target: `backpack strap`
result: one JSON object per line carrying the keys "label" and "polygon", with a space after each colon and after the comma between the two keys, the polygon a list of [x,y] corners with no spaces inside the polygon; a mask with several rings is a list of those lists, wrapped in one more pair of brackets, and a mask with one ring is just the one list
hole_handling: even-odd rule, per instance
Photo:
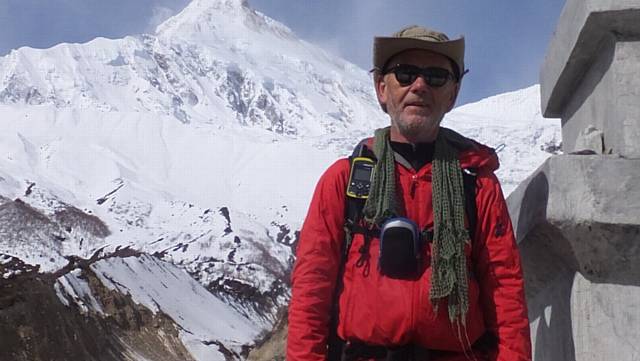
{"label": "backpack strap", "polygon": [[[344,225],[345,235],[345,240],[342,245],[342,250],[341,261],[337,276],[336,285],[333,295],[328,340],[328,361],[338,361],[343,360],[343,350],[345,343],[338,337],[337,332],[339,308],[339,297],[343,287],[342,280],[352,239],[353,233],[363,232],[364,228],[359,224],[363,217],[362,212],[366,199],[362,198],[354,198],[345,195],[345,221]],[[353,164],[353,160],[358,157],[366,157],[371,159],[375,162],[377,160],[370,146],[373,138],[366,138],[359,143],[349,157],[349,172],[351,172]],[[351,177],[350,173],[347,179]]]}
{"label": "backpack strap", "polygon": [[465,212],[468,223],[468,230],[470,239],[472,243],[475,238],[475,232],[477,224],[477,214],[476,191],[477,168],[463,168],[463,185],[465,201]]}
{"label": "backpack strap", "polygon": [[[346,235],[346,239],[343,248],[343,256],[345,257],[345,261],[351,245],[352,235],[355,233],[366,233],[369,231],[360,225],[363,215],[362,213],[366,199],[346,196],[345,199],[345,222],[344,226]],[[358,157],[371,158],[375,163],[377,160],[375,155],[371,148],[372,138],[363,139],[363,140],[356,146],[349,159],[349,170],[351,171],[353,164],[353,160]]]}

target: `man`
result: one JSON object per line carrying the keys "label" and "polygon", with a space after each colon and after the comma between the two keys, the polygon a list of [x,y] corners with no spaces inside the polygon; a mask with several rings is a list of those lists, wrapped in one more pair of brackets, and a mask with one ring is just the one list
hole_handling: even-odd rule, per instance
{"label": "man", "polygon": [[464,39],[450,40],[445,34],[413,25],[389,37],[376,37],[374,41],[374,84],[380,105],[390,118],[392,126],[375,131],[375,137],[364,141],[360,155],[369,153],[375,164],[368,197],[354,221],[348,209],[353,196],[348,189],[356,160],[342,159],[333,164],[320,179],[301,232],[292,279],[293,285],[289,316],[287,360],[486,360],[513,361],[530,360],[531,347],[520,259],[503,195],[494,172],[499,164],[494,150],[440,126],[443,116],[453,108],[464,73]]}

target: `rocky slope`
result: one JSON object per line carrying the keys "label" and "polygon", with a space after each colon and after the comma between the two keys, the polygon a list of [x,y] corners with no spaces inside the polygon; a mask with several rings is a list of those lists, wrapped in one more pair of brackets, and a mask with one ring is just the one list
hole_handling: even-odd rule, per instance
{"label": "rocky slope", "polygon": [[133,301],[130,295],[110,290],[102,283],[91,269],[91,262],[72,265],[53,274],[40,274],[38,270],[25,264],[15,257],[0,256],[3,260],[0,266],[0,272],[12,276],[0,278],[0,359],[17,361],[50,360],[130,360],[150,359],[161,361],[193,359],[179,338],[179,328],[171,318],[160,312],[155,313]]}

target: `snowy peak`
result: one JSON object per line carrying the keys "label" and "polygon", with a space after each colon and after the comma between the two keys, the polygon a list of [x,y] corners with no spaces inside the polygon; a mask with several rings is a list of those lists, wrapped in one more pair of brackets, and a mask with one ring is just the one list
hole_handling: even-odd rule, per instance
{"label": "snowy peak", "polygon": [[193,0],[184,10],[182,13],[190,13],[201,14],[210,11],[229,13],[236,13],[243,12],[250,10],[249,5],[247,0]]}
{"label": "snowy peak", "polygon": [[[455,113],[479,116],[489,116],[496,119],[500,119],[506,122],[518,122],[524,124],[539,121],[542,117],[540,103],[540,86],[537,84],[527,88],[492,96],[473,103],[463,105],[455,109]],[[491,113],[486,112],[487,109],[491,109]]]}
{"label": "snowy peak", "polygon": [[194,0],[181,12],[157,27],[156,34],[161,38],[168,39],[177,37],[182,39],[189,38],[200,40],[202,44],[216,45],[216,41],[247,37],[247,33],[269,33],[282,38],[295,39],[294,35],[290,29],[283,25],[250,8],[246,0]]}
{"label": "snowy peak", "polygon": [[345,61],[331,56],[321,49],[298,39],[283,25],[247,7],[246,2],[238,0],[195,0],[181,12],[158,27],[156,35],[145,35],[115,40],[98,38],[84,44],[63,44],[44,50],[22,48],[0,59],[0,104],[53,106],[53,111],[99,111],[108,116],[117,113],[155,114],[187,124],[195,123],[216,128],[255,128],[293,137],[318,136],[339,131],[344,132],[368,129],[385,121],[384,116],[377,111],[377,105],[367,72]]}

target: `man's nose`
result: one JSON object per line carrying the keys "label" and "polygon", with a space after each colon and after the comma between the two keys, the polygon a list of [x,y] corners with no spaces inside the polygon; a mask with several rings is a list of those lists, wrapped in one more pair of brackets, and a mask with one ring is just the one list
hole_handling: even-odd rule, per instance
{"label": "man's nose", "polygon": [[415,93],[422,93],[426,92],[429,88],[429,86],[422,75],[419,75],[416,79],[411,85],[411,86],[410,90]]}

